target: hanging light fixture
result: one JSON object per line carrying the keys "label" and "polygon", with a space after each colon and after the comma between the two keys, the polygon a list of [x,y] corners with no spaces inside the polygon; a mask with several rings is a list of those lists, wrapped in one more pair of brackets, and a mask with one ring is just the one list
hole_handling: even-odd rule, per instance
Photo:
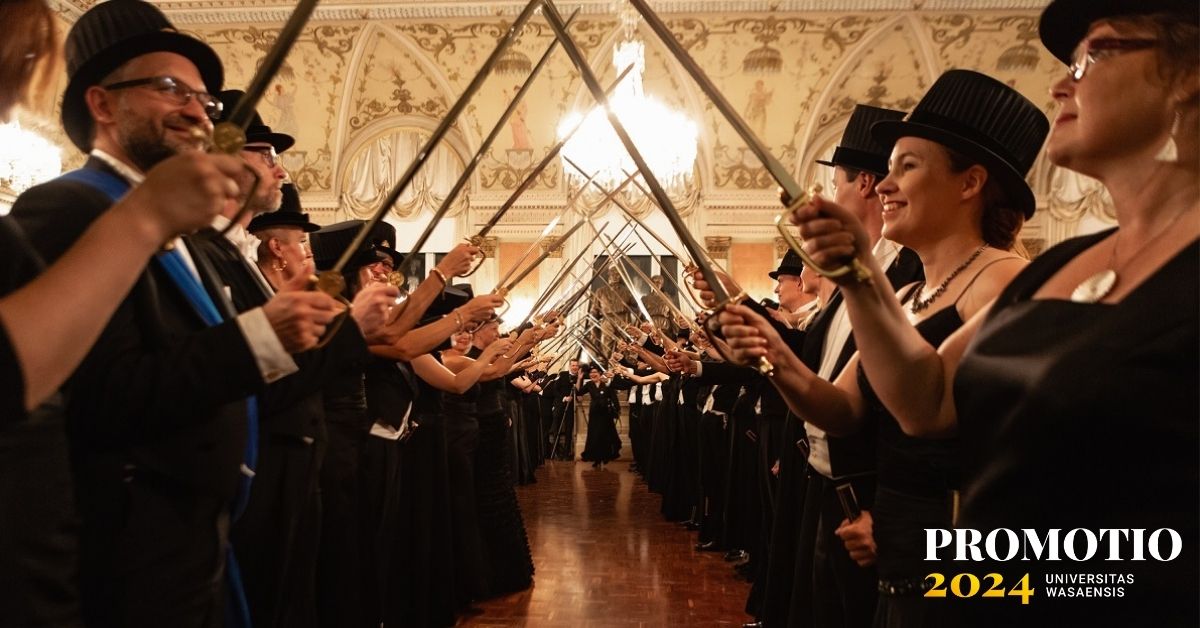
{"label": "hanging light fixture", "polygon": [[13,119],[10,123],[0,124],[0,187],[18,195],[32,186],[50,179],[61,173],[61,150],[37,133],[22,128],[17,120]]}
{"label": "hanging light fixture", "polygon": [[[613,64],[618,73],[630,66],[634,68],[617,87],[609,100],[611,107],[643,156],[654,175],[669,189],[679,191],[691,182],[696,157],[698,131],[694,122],[685,115],[646,95],[643,90],[643,77],[645,66],[645,46],[637,37],[638,13],[625,2],[619,11],[623,37],[613,50]],[[599,107],[595,107],[584,116],[578,113],[567,116],[557,128],[560,138],[582,121],[582,125],[562,149],[563,156],[578,164],[589,173],[597,173],[595,179],[606,187],[614,187],[624,180],[636,167],[608,122],[606,113]],[[586,177],[570,167],[564,167],[569,174],[581,181]]]}

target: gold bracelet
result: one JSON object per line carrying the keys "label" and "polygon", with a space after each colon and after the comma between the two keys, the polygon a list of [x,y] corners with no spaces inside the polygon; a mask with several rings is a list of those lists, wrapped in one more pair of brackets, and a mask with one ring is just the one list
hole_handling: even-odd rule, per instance
{"label": "gold bracelet", "polygon": [[448,286],[448,282],[447,278],[442,271],[436,267],[431,270],[431,274],[435,275],[439,278],[443,285],[443,290]]}

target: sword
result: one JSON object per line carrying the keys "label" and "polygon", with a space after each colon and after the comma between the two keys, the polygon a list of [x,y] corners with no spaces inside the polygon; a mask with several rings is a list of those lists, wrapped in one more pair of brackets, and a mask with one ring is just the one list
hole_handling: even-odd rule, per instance
{"label": "sword", "polygon": [[[451,205],[461,191],[465,187],[484,156],[502,131],[504,125],[515,111],[558,45],[556,40],[550,44],[520,87],[489,133],[484,139],[470,161],[464,165],[464,169],[446,196],[429,224],[435,227],[440,219],[449,211]],[[404,276],[411,261],[415,256],[411,254],[401,262],[401,266],[394,271]],[[580,10],[576,9],[568,19],[568,23],[572,21]],[[429,236],[426,236],[417,241],[422,247]],[[420,247],[414,247],[411,253],[417,253]],[[432,232],[427,225],[427,231]]]}
{"label": "sword", "polygon": [[[654,329],[662,345],[667,348],[673,350],[677,350],[678,346],[674,341],[667,337],[655,323],[653,318],[646,309],[644,305],[640,300],[636,300],[638,307],[644,318]],[[650,287],[653,290],[657,292],[665,299],[666,298],[635,264],[629,264]],[[622,274],[625,282],[632,292],[632,282],[627,275]],[[668,299],[667,304],[672,307],[673,311],[679,313],[682,317],[682,313],[675,309]],[[619,269],[625,264],[618,264]],[[628,259],[628,255],[624,254],[624,258]],[[633,342],[632,338],[629,338],[631,344]]]}
{"label": "sword", "polygon": [[[502,297],[506,297],[509,293],[543,261],[556,250],[561,247],[572,234],[582,226],[582,220],[574,226],[558,239],[511,281],[496,288],[492,293]],[[502,315],[510,306],[506,298],[504,306],[497,314]],[[540,244],[540,239],[532,244],[526,255]]]}
{"label": "sword", "polygon": [[[614,203],[633,221],[644,230],[645,230],[669,252],[676,260],[685,261],[685,257],[681,256],[660,236],[653,230],[649,229],[635,214],[629,207],[618,198],[614,196]],[[664,273],[664,277],[669,277],[677,291],[687,294],[693,301],[687,301],[692,310],[699,312],[703,308],[689,291],[684,289],[673,276]],[[635,234],[649,252],[659,264],[660,268],[665,268],[661,258],[651,249],[643,237],[635,230]],[[582,175],[587,176],[586,172],[581,167],[568,157],[564,156],[564,160]],[[603,185],[593,180],[591,175],[587,178],[598,190],[605,191]],[[641,186],[634,181],[635,185]]]}
{"label": "sword", "polygon": [[[565,144],[583,124],[583,120],[572,128],[544,157],[526,176],[514,191],[482,228],[474,235],[466,239],[474,246],[479,246],[490,231],[523,194],[535,183],[537,178],[554,159]],[[632,69],[632,65],[623,70],[609,87],[606,93],[612,93]],[[478,270],[486,256],[479,259],[475,266],[464,276],[469,276]]]}
{"label": "sword", "polygon": [[[565,275],[575,268],[575,265],[591,249],[596,240],[600,238],[600,234],[608,224],[606,221],[600,229],[599,233],[589,219],[588,223],[594,233],[592,240],[589,240],[587,245],[584,245],[572,261],[559,270],[559,276],[551,282],[552,284],[551,289],[548,289],[529,310],[529,314],[520,325],[517,325],[517,330],[525,326],[523,325],[529,322],[529,317],[535,315],[543,304],[545,306],[545,299],[548,299],[554,288],[558,287],[560,280],[565,279]],[[617,233],[617,235],[625,231],[625,228],[629,226],[629,222],[627,219],[624,224]],[[616,192],[613,192],[613,195],[606,197],[605,201],[601,201],[601,204],[606,202],[607,199],[616,198]],[[551,311],[556,311],[559,307],[551,307]],[[629,238],[627,234],[624,238]]]}
{"label": "sword", "polygon": [[[482,85],[491,70],[524,25],[532,16],[538,7],[539,0],[530,0],[502,37],[493,51],[422,147],[413,161],[399,179],[374,215],[367,220],[332,268],[319,274],[318,286],[324,291],[339,295],[344,287],[342,271],[370,233],[412,181],[418,171],[432,154],[434,148],[449,130],[469,101]],[[401,267],[418,253],[441,217],[436,215],[402,263]]]}
{"label": "sword", "polygon": [[[731,298],[711,267],[704,259],[701,249],[666,193],[616,115],[609,105],[608,100],[581,52],[565,28],[562,18],[554,4],[549,0],[543,0],[544,15],[594,98],[605,110],[611,126],[642,174],[655,199],[683,244],[716,297],[718,304],[714,311],[719,310],[746,297],[743,293]],[[764,376],[773,373],[774,367],[765,358],[759,357],[757,368]],[[717,317],[709,316],[715,326]]]}
{"label": "sword", "polygon": [[579,254],[567,265],[560,270],[552,281],[550,285],[539,297],[531,308],[525,319],[517,326],[517,330],[525,326],[534,315],[545,303],[556,289],[561,286],[562,282],[570,275],[569,271],[590,248],[591,244],[600,236],[597,233],[581,250]]}
{"label": "sword", "polygon": [[[235,105],[228,119],[215,126],[211,140],[214,151],[228,155],[236,155],[246,143],[245,131],[254,117],[256,107],[290,51],[313,12],[318,0],[300,0],[282,29],[273,45],[252,78],[243,95]],[[223,236],[248,213],[253,194],[250,194],[228,225],[218,233]],[[252,190],[259,184],[258,174],[250,169],[253,176]]]}
{"label": "sword", "polygon": [[[783,165],[754,133],[749,126],[677,40],[662,20],[649,6],[647,0],[629,0],[664,45],[693,79],[739,136],[764,165],[771,176],[782,188],[784,205],[789,207],[808,201],[811,195],[802,189]],[[778,230],[790,247],[801,256],[805,264],[823,276],[834,278],[853,273],[859,281],[869,281],[870,272],[855,258],[850,264],[831,269],[822,268],[815,263],[784,224],[788,211],[776,216],[775,223]],[[561,25],[561,17],[555,9],[554,14]],[[705,279],[712,286],[712,282],[706,274]]]}
{"label": "sword", "polygon": [[[687,318],[670,300],[666,294],[654,284],[636,264],[628,264],[638,275],[642,280],[648,284],[652,291],[665,300],[667,305],[675,316],[680,317]],[[643,305],[643,313],[647,315],[649,321],[653,324],[653,317],[649,316]],[[689,324],[689,328],[696,329]]]}
{"label": "sword", "polygon": [[630,266],[635,266],[628,256],[619,251],[615,251],[610,248],[608,242],[607,244],[602,237],[601,241],[606,251],[608,251],[610,256],[615,257],[621,256],[614,266],[630,294],[633,298],[637,308],[643,316],[645,321],[650,322],[653,326],[653,319],[645,308],[637,294],[634,283],[631,280],[624,268],[626,264],[624,260],[628,261]]}

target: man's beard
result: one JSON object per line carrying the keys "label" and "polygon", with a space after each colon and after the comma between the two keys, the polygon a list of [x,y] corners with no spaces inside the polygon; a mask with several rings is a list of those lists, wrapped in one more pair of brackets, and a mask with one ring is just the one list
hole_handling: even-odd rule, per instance
{"label": "man's beard", "polygon": [[[282,202],[282,193],[279,187],[265,183],[261,180],[256,182],[254,178],[255,172],[250,168],[244,168],[238,180],[238,184],[242,192],[237,199],[240,206],[248,205],[249,214],[256,216],[260,214],[278,211]],[[260,180],[263,175],[259,174]]]}
{"label": "man's beard", "polygon": [[164,127],[156,127],[152,121],[128,111],[124,111],[119,126],[119,136],[123,149],[133,164],[143,172],[147,172],[161,161],[187,150],[201,150],[204,143],[196,140],[182,141],[167,140],[165,126],[170,120],[164,121]]}

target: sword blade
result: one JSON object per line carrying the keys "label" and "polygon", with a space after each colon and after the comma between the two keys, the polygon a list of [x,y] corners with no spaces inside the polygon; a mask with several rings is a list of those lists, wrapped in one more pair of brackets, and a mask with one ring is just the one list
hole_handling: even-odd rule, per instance
{"label": "sword blade", "polygon": [[645,180],[658,204],[714,294],[718,303],[728,302],[730,296],[703,255],[702,249],[688,229],[681,216],[624,127],[611,107],[596,78],[581,51],[565,29],[561,15],[551,0],[543,0],[543,14],[561,42],[564,49],[577,69],[582,80],[598,103],[604,107],[611,126]]}
{"label": "sword blade", "polygon": [[695,61],[677,40],[663,21],[650,7],[646,0],[629,0],[630,4],[641,14],[646,23],[657,36],[661,42],[693,79],[748,147],[764,165],[769,173],[784,191],[786,198],[783,204],[788,205],[793,200],[801,198],[804,192],[780,161],[775,157],[707,76]]}
{"label": "sword blade", "polygon": [[265,93],[316,7],[318,0],[300,0],[277,37],[274,43],[248,85],[242,98],[238,100],[227,121],[245,131],[253,118],[258,103]]}
{"label": "sword blade", "polygon": [[[547,248],[534,262],[529,265],[516,277],[508,284],[502,288],[503,294],[507,294],[536,268],[543,261],[551,254],[565,243],[570,236],[582,226],[582,221],[577,223],[556,241],[552,246]],[[535,247],[539,243],[534,242]]]}
{"label": "sword blade", "polygon": [[[333,271],[341,272],[374,228],[413,180],[417,172],[432,154],[433,150],[457,119],[469,101],[482,85],[493,67],[524,25],[532,17],[540,0],[530,0],[502,37],[493,51],[422,147],[414,160],[398,180],[375,214],[365,223],[334,266]],[[436,215],[401,264],[401,268],[407,268],[431,235],[441,217]]]}
{"label": "sword blade", "polygon": [[[559,153],[565,144],[582,125],[583,120],[567,133],[526,176],[506,201],[502,205],[477,234],[476,237],[484,237],[495,227],[503,216],[528,189],[535,183],[537,178],[554,159]],[[633,67],[630,66],[620,73],[605,93],[612,93],[615,89],[629,73]]]}

